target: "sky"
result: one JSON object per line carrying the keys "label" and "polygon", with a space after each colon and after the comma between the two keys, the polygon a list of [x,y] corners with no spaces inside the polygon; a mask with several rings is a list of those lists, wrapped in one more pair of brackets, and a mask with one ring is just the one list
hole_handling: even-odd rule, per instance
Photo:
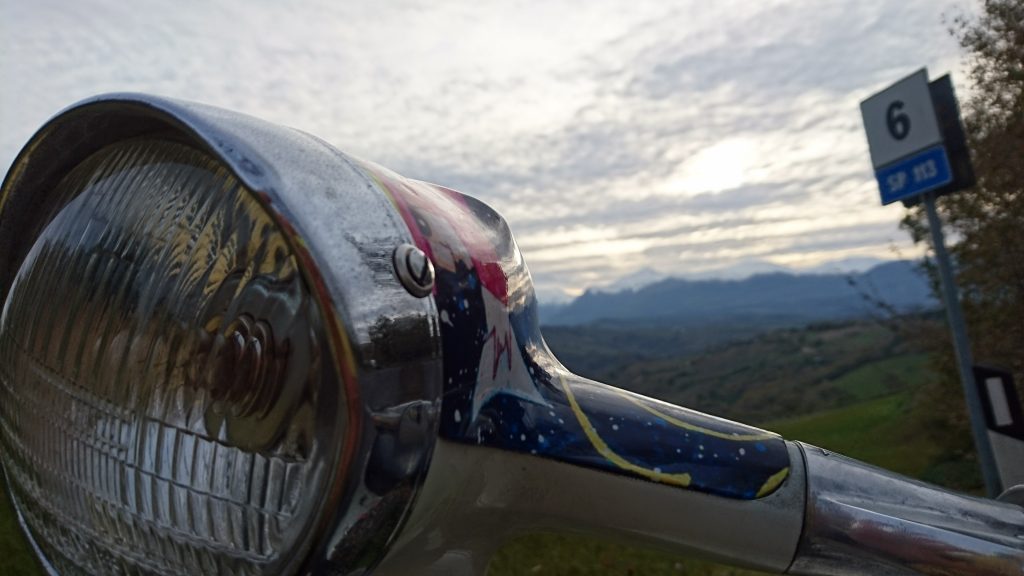
{"label": "sky", "polygon": [[622,285],[624,278],[737,276],[780,267],[798,271],[856,268],[881,259],[918,257],[921,252],[897,226],[904,208],[880,206],[859,112],[859,101],[924,66],[933,78],[951,72],[960,98],[970,94],[959,48],[946,29],[953,16],[977,12],[968,0],[761,0],[671,1],[625,0],[480,2],[437,0],[276,2],[260,0],[147,2],[115,0],[0,0],[0,169],[5,170],[32,133],[58,110],[80,99],[104,92],[136,91],[198,101],[243,112],[313,133],[345,152],[386,166],[401,174],[458,189],[492,204],[510,222],[543,302],[566,300],[589,288]]}

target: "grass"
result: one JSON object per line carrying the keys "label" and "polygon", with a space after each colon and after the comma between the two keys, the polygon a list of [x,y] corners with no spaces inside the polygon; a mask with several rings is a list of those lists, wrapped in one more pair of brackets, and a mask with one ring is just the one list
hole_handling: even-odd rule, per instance
{"label": "grass", "polygon": [[900,390],[905,390],[919,386],[924,378],[929,375],[927,354],[918,353],[916,354],[907,354],[872,362],[846,373],[831,383],[832,387],[844,393],[854,402],[878,398]]}
{"label": "grass", "polygon": [[908,394],[900,393],[855,404],[844,408],[829,410],[806,416],[766,423],[764,427],[780,434],[787,439],[802,441],[909,476],[920,477],[941,453],[941,448],[929,444],[923,436],[916,434],[911,421],[911,402]]}
{"label": "grass", "polygon": [[798,414],[810,414],[918,387],[928,376],[925,357],[911,347],[891,328],[871,322],[852,323],[780,330],[707,350],[699,354],[629,363],[602,375],[597,379],[647,395],[716,415],[745,422],[763,422]]}
{"label": "grass", "polygon": [[5,480],[4,474],[0,473],[0,529],[0,574],[7,576],[43,576],[44,572],[37,562],[33,553],[19,526],[16,516],[10,502]]}
{"label": "grass", "polygon": [[517,538],[507,544],[492,558],[487,571],[488,576],[682,576],[688,575],[715,576],[758,576],[766,573],[715,564],[708,562],[576,535],[560,534],[533,534]]}

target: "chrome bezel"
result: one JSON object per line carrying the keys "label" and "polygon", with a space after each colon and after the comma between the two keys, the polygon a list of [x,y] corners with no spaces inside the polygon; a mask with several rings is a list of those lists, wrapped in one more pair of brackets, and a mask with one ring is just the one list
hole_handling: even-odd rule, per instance
{"label": "chrome bezel", "polygon": [[37,215],[54,214],[58,199],[47,194],[68,171],[98,149],[123,139],[167,133],[220,159],[249,190],[284,233],[303,266],[303,272],[323,311],[345,400],[338,413],[345,418],[345,436],[316,526],[283,568],[282,573],[316,573],[361,574],[373,568],[400,529],[425,478],[436,438],[442,386],[439,323],[433,299],[410,296],[395,276],[391,258],[396,246],[413,242],[409,231],[388,199],[356,161],[313,136],[243,115],[199,104],[140,94],[110,94],[85,100],[60,112],[36,133],[16,159],[6,177],[0,195],[0,298],[4,299],[23,259],[46,222]]}

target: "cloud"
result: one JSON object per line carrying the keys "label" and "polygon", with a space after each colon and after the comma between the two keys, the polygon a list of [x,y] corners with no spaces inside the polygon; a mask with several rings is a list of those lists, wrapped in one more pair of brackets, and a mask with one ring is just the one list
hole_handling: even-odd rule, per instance
{"label": "cloud", "polygon": [[653,1],[532,2],[495,6],[452,1],[255,3],[242,1],[161,3],[0,1],[0,68],[8,80],[0,91],[0,166],[10,162],[23,142],[49,116],[77,99],[105,91],[144,91],[197,100],[248,113],[314,133],[347,152],[379,162],[403,174],[461,189],[492,204],[508,218],[538,284],[549,293],[575,293],[594,282],[646,268],[682,275],[701,266],[759,259],[786,262],[884,253],[898,232],[899,209],[878,207],[857,103],[875,90],[926,64],[934,75],[955,68],[959,49],[944,29],[940,14],[956,10],[927,0],[657,2]]}

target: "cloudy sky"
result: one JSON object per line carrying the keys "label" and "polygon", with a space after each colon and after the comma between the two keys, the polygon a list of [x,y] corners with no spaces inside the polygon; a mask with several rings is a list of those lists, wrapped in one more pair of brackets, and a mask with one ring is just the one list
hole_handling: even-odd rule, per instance
{"label": "cloudy sky", "polygon": [[880,207],[859,115],[858,101],[925,65],[933,78],[950,71],[961,97],[968,93],[958,47],[946,31],[945,19],[976,10],[968,0],[757,0],[677,1],[620,0],[497,2],[431,0],[274,2],[267,0],[145,2],[116,0],[0,0],[0,168],[5,169],[36,128],[59,109],[81,98],[109,91],[141,91],[200,101],[248,113],[314,133],[347,152],[385,165],[405,175],[454,187],[489,202],[509,219],[544,301],[565,298],[643,270],[678,276],[726,276],[778,266],[810,270],[918,254],[898,228],[902,207]]}

